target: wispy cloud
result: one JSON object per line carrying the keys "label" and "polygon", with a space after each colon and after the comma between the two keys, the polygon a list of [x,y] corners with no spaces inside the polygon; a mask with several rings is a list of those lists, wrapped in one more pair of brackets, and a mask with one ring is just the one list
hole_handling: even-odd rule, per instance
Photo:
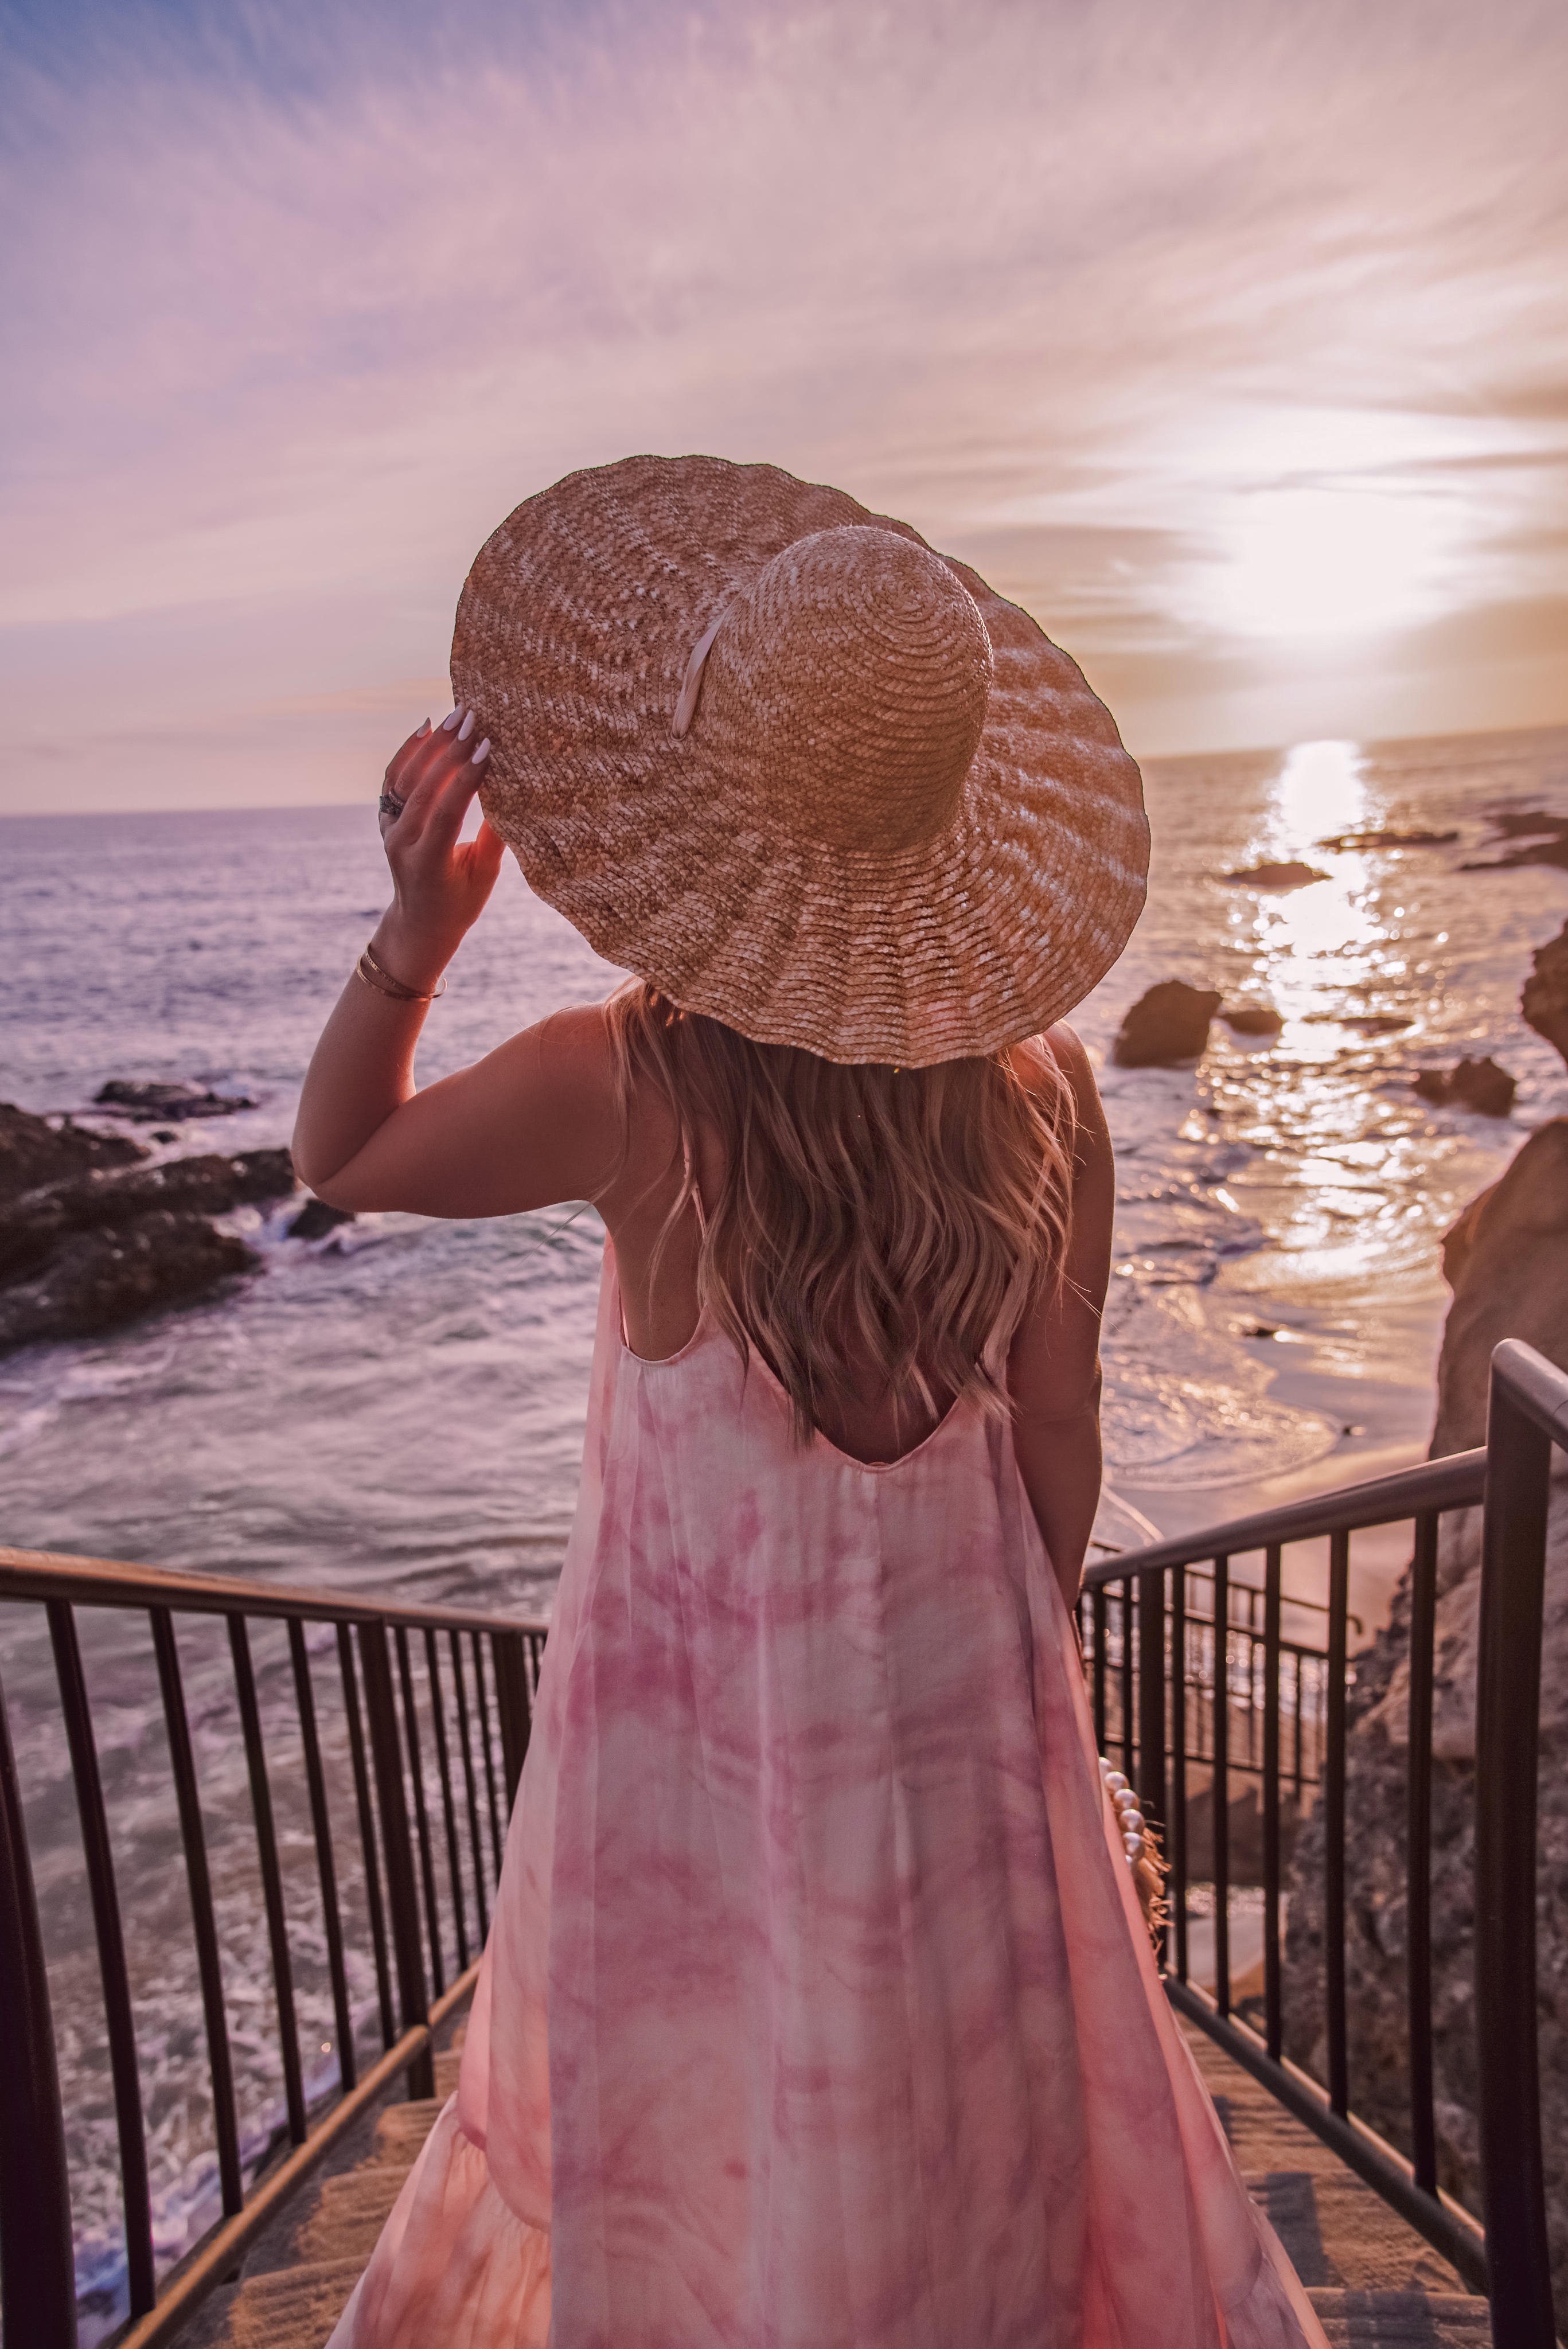
{"label": "wispy cloud", "polygon": [[[1532,0],[1394,0],[1380,9],[1228,0],[979,6],[514,9],[158,9],[104,4],[31,20],[13,13],[5,151],[6,373],[0,638],[16,805],[79,795],[339,795],[442,667],[452,605],[472,551],[514,502],[566,470],[644,448],[763,457],[843,485],[980,564],[1078,652],[1142,747],[1568,717],[1543,642],[1568,608],[1568,327],[1561,306],[1568,171],[1558,127],[1568,19]],[[351,714],[323,745],[320,696]]]}

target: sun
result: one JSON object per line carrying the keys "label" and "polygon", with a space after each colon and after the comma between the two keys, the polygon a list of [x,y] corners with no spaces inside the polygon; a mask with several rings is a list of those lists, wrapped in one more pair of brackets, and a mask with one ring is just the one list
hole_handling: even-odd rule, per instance
{"label": "sun", "polygon": [[1413,625],[1441,606],[1453,536],[1453,524],[1442,501],[1427,491],[1314,484],[1257,490],[1238,499],[1219,560],[1210,569],[1209,599],[1216,620],[1239,633],[1273,638],[1387,630]]}

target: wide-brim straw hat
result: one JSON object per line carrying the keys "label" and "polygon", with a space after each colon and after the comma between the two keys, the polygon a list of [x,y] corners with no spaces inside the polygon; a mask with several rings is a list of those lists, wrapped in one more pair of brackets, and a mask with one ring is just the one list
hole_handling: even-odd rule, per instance
{"label": "wide-brim straw hat", "polygon": [[1121,953],[1143,905],[1149,844],[1139,776],[1112,719],[1071,658],[965,564],[934,554],[912,528],[768,465],[645,456],[573,474],[520,505],[482,548],[461,595],[452,653],[452,685],[493,742],[482,802],[535,892],[562,911],[600,955],[756,1041],[794,1045],[836,1061],[919,1065],[991,1051],[1045,1029],[1078,1003]]}

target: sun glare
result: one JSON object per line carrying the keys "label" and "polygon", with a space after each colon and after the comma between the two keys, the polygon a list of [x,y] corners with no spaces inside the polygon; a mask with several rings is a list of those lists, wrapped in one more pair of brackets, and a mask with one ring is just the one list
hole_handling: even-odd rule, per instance
{"label": "sun glare", "polygon": [[1451,543],[1452,523],[1443,505],[1428,494],[1314,485],[1255,491],[1241,500],[1211,584],[1215,617],[1237,631],[1272,638],[1410,626],[1438,605]]}
{"label": "sun glare", "polygon": [[1364,758],[1357,743],[1349,740],[1324,740],[1297,744],[1289,750],[1272,792],[1279,855],[1299,857],[1324,836],[1356,830],[1366,819],[1366,802]]}

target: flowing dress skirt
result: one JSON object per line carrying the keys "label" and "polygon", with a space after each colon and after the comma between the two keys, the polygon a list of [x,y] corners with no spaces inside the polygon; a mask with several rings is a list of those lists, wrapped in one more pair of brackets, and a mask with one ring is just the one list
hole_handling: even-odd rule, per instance
{"label": "flowing dress skirt", "polygon": [[607,1252],[582,1485],[457,2093],[438,2120],[333,2339],[332,2349],[1311,2349],[1324,2337],[1282,2251],[1248,2195],[1158,1981],[1099,1777],[1075,1634],[1019,1476],[1009,1428],[961,1405],[901,1461],[868,1467],[819,1439],[797,1448],[777,1382],[708,1328],[668,1362],[644,1363],[624,1346],[613,1257]]}

